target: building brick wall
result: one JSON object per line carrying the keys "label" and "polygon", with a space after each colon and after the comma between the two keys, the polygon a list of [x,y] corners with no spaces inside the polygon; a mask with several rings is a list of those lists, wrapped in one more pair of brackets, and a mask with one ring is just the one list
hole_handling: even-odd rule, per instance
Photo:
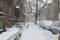
{"label": "building brick wall", "polygon": [[[15,6],[13,0],[2,0],[2,10],[3,14],[2,12],[4,18],[5,17],[4,19],[3,17],[3,29],[5,30],[6,27],[11,27],[12,26],[15,19],[14,20],[15,16],[11,14],[13,14],[13,13],[12,9],[16,8],[13,6]],[[14,19],[11,19],[12,18]]]}
{"label": "building brick wall", "polygon": [[[8,27],[12,27],[13,23],[14,25],[16,21],[17,22],[17,20],[19,21],[18,22],[24,22],[25,21],[25,17],[24,12],[25,11],[24,8],[24,0],[19,0],[17,1],[21,3],[17,6],[20,6],[18,13],[20,14],[17,15],[16,15],[17,13],[16,9],[17,3],[15,0],[2,0],[2,14],[0,14],[0,19],[2,20],[3,24],[3,31],[5,31],[7,27],[10,28]],[[19,15],[19,18],[18,19],[15,17],[17,16]]]}

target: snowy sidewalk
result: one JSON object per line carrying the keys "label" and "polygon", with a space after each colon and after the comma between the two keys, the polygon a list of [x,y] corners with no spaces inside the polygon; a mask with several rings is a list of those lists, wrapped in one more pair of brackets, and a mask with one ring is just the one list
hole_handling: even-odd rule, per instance
{"label": "snowy sidewalk", "polygon": [[19,28],[13,27],[8,29],[7,30],[7,31],[0,34],[0,40],[7,40],[11,37],[16,34],[20,31]]}
{"label": "snowy sidewalk", "polygon": [[45,30],[41,28],[39,30],[39,26],[38,25],[30,24],[29,25],[28,29],[24,29],[24,31],[22,33],[21,39],[19,40],[58,40],[58,35],[57,34],[55,35],[51,33],[53,32],[46,30]]}

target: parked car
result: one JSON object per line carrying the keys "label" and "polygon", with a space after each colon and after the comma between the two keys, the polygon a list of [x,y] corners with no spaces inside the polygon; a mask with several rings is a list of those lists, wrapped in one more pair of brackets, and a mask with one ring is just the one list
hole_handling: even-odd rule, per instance
{"label": "parked car", "polygon": [[59,21],[55,21],[53,22],[49,20],[42,20],[44,21],[40,21],[39,25],[41,26],[39,27],[43,27],[42,28],[50,31],[54,34],[57,34],[58,32],[59,24],[60,22]]}
{"label": "parked car", "polygon": [[60,22],[58,21],[54,21],[51,27],[50,27],[52,32],[55,34],[57,34],[59,29],[59,24]]}
{"label": "parked car", "polygon": [[41,27],[42,27],[46,29],[49,29],[53,22],[49,20],[42,20],[42,22],[41,20],[39,24],[40,26]]}

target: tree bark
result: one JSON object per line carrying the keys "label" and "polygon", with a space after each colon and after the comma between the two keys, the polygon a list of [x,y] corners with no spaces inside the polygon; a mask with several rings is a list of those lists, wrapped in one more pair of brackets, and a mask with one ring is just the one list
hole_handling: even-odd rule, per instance
{"label": "tree bark", "polygon": [[35,20],[35,24],[37,24],[37,20],[38,16],[37,17],[38,11],[38,2],[37,1],[39,0],[36,0],[36,9]]}

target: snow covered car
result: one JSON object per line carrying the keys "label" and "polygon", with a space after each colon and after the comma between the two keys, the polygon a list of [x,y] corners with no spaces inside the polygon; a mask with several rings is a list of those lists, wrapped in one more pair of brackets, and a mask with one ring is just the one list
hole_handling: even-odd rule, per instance
{"label": "snow covered car", "polygon": [[42,28],[50,31],[54,34],[57,34],[58,32],[59,25],[59,21],[55,21],[53,22],[49,20],[42,20],[44,21],[40,21],[40,27],[42,27]]}
{"label": "snow covered car", "polygon": [[53,22],[49,20],[42,20],[41,22],[40,20],[39,26],[44,28],[45,29],[50,29],[50,25],[51,26]]}
{"label": "snow covered car", "polygon": [[52,32],[55,34],[58,33],[59,28],[59,24],[60,22],[58,21],[54,21],[51,27],[50,27]]}

